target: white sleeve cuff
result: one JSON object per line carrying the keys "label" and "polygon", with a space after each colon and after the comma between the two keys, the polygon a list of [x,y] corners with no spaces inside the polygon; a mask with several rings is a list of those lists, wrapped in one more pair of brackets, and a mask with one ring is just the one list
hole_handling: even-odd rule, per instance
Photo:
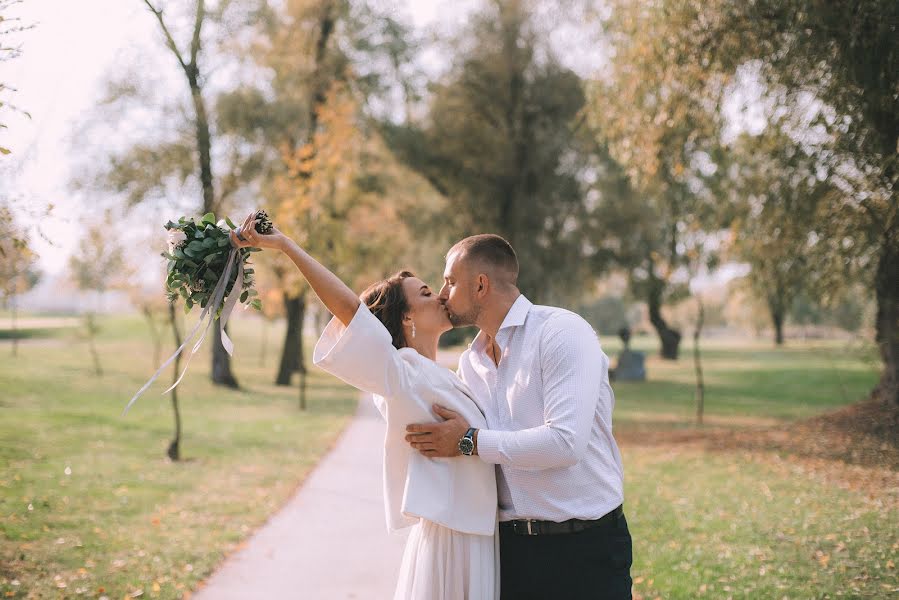
{"label": "white sleeve cuff", "polygon": [[491,464],[500,464],[502,461],[499,449],[501,438],[501,432],[483,429],[479,429],[477,435],[477,452],[482,461]]}

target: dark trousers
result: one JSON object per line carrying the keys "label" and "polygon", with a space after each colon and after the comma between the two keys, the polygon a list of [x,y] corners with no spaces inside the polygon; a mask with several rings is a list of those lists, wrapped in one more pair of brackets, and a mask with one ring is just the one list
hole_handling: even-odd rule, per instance
{"label": "dark trousers", "polygon": [[578,533],[554,535],[519,535],[504,527],[500,528],[501,600],[607,600],[631,599],[632,580],[630,574],[632,559],[632,542],[625,517],[621,514],[607,523]]}

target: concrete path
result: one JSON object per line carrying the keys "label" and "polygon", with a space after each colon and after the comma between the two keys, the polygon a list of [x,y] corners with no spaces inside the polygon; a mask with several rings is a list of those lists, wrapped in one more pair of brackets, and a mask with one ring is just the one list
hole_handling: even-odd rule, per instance
{"label": "concrete path", "polygon": [[368,396],[360,400],[358,412],[333,449],[318,465],[288,504],[248,540],[244,547],[229,558],[192,598],[199,600],[296,599],[310,600],[371,599],[392,599],[406,534],[391,534],[386,531],[381,480],[384,424]]}

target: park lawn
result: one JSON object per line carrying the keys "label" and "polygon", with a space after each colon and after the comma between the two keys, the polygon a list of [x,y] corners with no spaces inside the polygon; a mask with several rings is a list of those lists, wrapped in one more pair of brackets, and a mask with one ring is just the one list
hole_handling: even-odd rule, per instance
{"label": "park lawn", "polygon": [[[819,414],[864,398],[878,379],[878,365],[872,358],[872,349],[856,342],[834,341],[793,342],[781,350],[761,342],[703,341],[706,392],[704,426],[695,425],[695,383],[690,342],[685,343],[679,363],[659,360],[654,343],[636,347],[648,352],[646,383],[617,382],[613,385],[616,395],[615,426],[621,445],[626,481],[626,512],[634,540],[634,589],[636,598],[773,598],[895,597],[899,592],[899,476],[890,470],[792,458],[778,451],[711,450],[687,435],[677,444],[675,433],[760,429]],[[612,357],[618,352],[613,344],[607,351]]]}
{"label": "park lawn", "polygon": [[779,458],[776,454],[727,452],[717,453],[690,446],[644,446],[629,444],[622,447],[626,478],[625,509],[634,542],[634,598],[747,598],[795,599],[848,597],[895,598],[899,591],[899,502],[895,488],[877,493],[842,480],[833,465]]}
{"label": "park lawn", "polygon": [[182,462],[173,463],[164,455],[174,427],[169,396],[159,395],[172,380],[169,370],[123,418],[121,412],[130,397],[156,369],[146,328],[138,318],[106,318],[98,344],[105,374],[95,378],[85,341],[75,338],[28,340],[20,345],[18,357],[4,356],[0,366],[0,532],[0,597],[121,597],[142,591],[144,598],[178,598],[208,576],[224,557],[281,506],[334,441],[355,410],[358,396],[355,391],[314,368],[310,373],[308,411],[299,412],[297,389],[272,386],[283,327],[270,330],[266,367],[260,367],[260,333],[257,321],[238,317],[231,328],[236,347],[233,369],[244,389],[236,392],[212,386],[208,381],[210,334],[179,389],[183,423]]}
{"label": "park lawn", "polygon": [[[707,423],[731,426],[764,426],[813,416],[865,398],[877,381],[879,372],[879,360],[874,345],[855,341],[819,340],[801,342],[789,340],[784,348],[775,348],[770,342],[762,340],[701,340],[701,352],[705,386],[704,418]],[[616,426],[638,425],[642,427],[676,428],[693,426],[696,410],[696,389],[692,340],[684,340],[679,361],[667,361],[659,358],[655,339],[642,337],[633,346],[647,353],[648,382],[613,382],[616,399],[614,418]],[[603,340],[604,348],[614,366],[621,344],[616,340]]]}

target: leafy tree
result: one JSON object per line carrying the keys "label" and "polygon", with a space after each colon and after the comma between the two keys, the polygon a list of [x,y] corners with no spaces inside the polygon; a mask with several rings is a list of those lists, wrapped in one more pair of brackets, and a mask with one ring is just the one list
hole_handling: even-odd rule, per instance
{"label": "leafy tree", "polygon": [[794,298],[805,290],[814,289],[818,268],[813,256],[817,222],[821,217],[819,213],[831,188],[827,182],[818,178],[818,162],[776,126],[772,125],[757,137],[745,134],[738,139],[733,148],[735,168],[731,182],[733,186],[732,196],[737,216],[733,224],[735,258],[747,262],[751,268],[748,278],[753,290],[768,306],[773,327],[775,344],[782,346],[784,321]]}
{"label": "leafy tree", "polygon": [[[877,300],[876,339],[884,367],[877,391],[890,402],[899,402],[899,268],[899,203],[895,194],[899,175],[899,56],[896,29],[899,18],[899,4],[886,0],[868,0],[853,2],[822,2],[815,0],[700,1],[660,2],[672,28],[688,38],[690,45],[671,49],[674,65],[701,65],[708,73],[731,77],[740,70],[755,69],[759,82],[796,123],[795,136],[818,161],[833,189],[819,218],[815,221],[817,240],[813,251],[825,289],[834,289],[855,278],[846,276],[854,271],[866,278]],[[684,86],[705,87],[709,76],[697,78],[688,66],[672,74]]]}
{"label": "leafy tree", "polygon": [[18,332],[17,327],[18,303],[16,297],[28,291],[36,285],[40,277],[36,264],[38,256],[31,248],[27,235],[18,224],[11,206],[0,200],[0,294],[2,294],[3,305],[11,308],[13,341],[12,354],[17,356],[18,344]]}
{"label": "leafy tree", "polygon": [[[375,240],[387,241],[384,235],[368,235],[349,250],[346,243],[359,218],[369,218],[372,226],[394,227],[370,214],[364,217],[361,203],[372,208],[375,197],[383,210],[395,210],[408,189],[417,187],[395,172],[390,155],[378,142],[367,125],[366,110],[389,93],[388,87],[399,85],[412,101],[415,87],[395,75],[406,72],[411,56],[406,29],[388,14],[376,10],[364,2],[294,0],[268,12],[247,52],[255,65],[272,75],[264,88],[247,86],[218,98],[223,130],[241,138],[245,145],[258,150],[265,166],[259,180],[262,196],[273,209],[273,220],[340,271],[367,264],[383,265],[396,251],[371,249]],[[301,405],[305,379],[302,336],[308,289],[291,265],[275,258],[270,267],[280,283],[288,323],[276,383],[288,386],[293,372],[300,372]],[[387,73],[379,71],[377,65],[388,65]],[[353,272],[340,272],[352,282]],[[395,248],[402,235],[391,240]]]}
{"label": "leafy tree", "polygon": [[[140,0],[158,27],[160,39],[169,52],[169,58],[186,84],[183,93],[169,94],[163,82],[153,80],[159,76],[151,69],[136,70],[138,66],[118,65],[111,74],[105,101],[99,108],[107,127],[146,122],[148,112],[159,120],[151,130],[138,138],[132,137],[123,145],[114,144],[105,164],[89,167],[90,175],[76,182],[80,185],[100,188],[120,194],[130,206],[163,201],[170,205],[172,197],[196,194],[201,200],[179,208],[204,214],[210,212],[223,213],[235,195],[259,168],[257,157],[243,152],[241,145],[221,132],[215,105],[210,100],[210,89],[222,84],[215,77],[215,66],[227,56],[226,47],[247,28],[258,3],[217,2],[211,5],[202,0],[186,3],[161,0]],[[238,383],[231,370],[230,357],[222,346],[220,329],[213,326],[212,381],[223,386],[237,387]]]}
{"label": "leafy tree", "polygon": [[[15,5],[21,4],[22,0],[0,0],[0,64],[14,59],[21,55],[21,48],[14,45],[9,41],[10,37],[32,28],[34,25],[25,25],[19,17],[13,16]],[[3,96],[8,92],[16,91],[7,84],[0,80],[0,113],[4,110],[10,110],[21,113],[30,118],[30,114],[3,100]],[[7,155],[11,153],[10,149],[0,145],[0,155]],[[0,122],[0,130],[7,129],[6,125]]]}
{"label": "leafy tree", "polygon": [[[219,104],[233,107],[226,114],[246,114],[258,116],[254,121],[255,128],[251,129],[239,121],[229,122],[235,132],[247,139],[255,129],[255,141],[278,150],[279,154],[267,163],[271,166],[262,183],[263,196],[274,206],[273,217],[278,226],[290,232],[289,217],[282,212],[283,201],[280,186],[287,169],[285,158],[307,143],[318,127],[318,111],[331,84],[346,73],[347,59],[336,39],[339,24],[346,15],[349,6],[343,1],[316,2],[304,0],[295,0],[286,4],[283,11],[272,10],[266,23],[264,42],[254,44],[252,56],[256,64],[273,72],[270,85],[273,91],[271,98],[261,90],[248,88],[243,96],[223,96]],[[289,385],[292,373],[300,374],[300,406],[305,409],[305,392],[306,370],[302,334],[307,308],[308,287],[283,259],[276,261],[271,270],[280,281],[287,324],[276,381],[277,385]]]}
{"label": "leafy tree", "polygon": [[335,83],[317,110],[317,129],[311,140],[295,152],[284,155],[289,170],[277,180],[273,191],[281,200],[278,212],[284,229],[305,248],[331,266],[339,276],[358,287],[384,276],[387,269],[394,268],[410,246],[409,232],[400,214],[421,198],[408,194],[407,176],[392,158],[377,136],[365,132],[359,107],[343,84]]}
{"label": "leafy tree", "polygon": [[495,1],[472,19],[456,41],[457,58],[445,80],[433,84],[427,115],[420,123],[384,124],[385,134],[393,150],[450,201],[453,208],[440,215],[435,229],[452,238],[488,231],[505,236],[515,248],[522,265],[519,285],[526,294],[539,301],[571,300],[578,297],[592,261],[585,259],[585,234],[580,226],[586,215],[584,174],[589,156],[578,133],[584,99],[581,79],[555,59],[547,38],[536,23],[532,4],[522,0]]}
{"label": "leafy tree", "polygon": [[[629,270],[633,295],[646,299],[650,320],[660,337],[662,358],[677,359],[682,333],[669,325],[662,313],[662,307],[686,296],[687,262],[698,231],[715,229],[723,218],[718,200],[723,158],[718,136],[721,120],[715,97],[708,91],[723,86],[723,78],[706,72],[702,64],[689,64],[680,57],[693,42],[681,29],[683,19],[674,18],[662,3],[634,3],[614,2],[612,16],[606,25],[615,51],[607,75],[589,86],[588,114],[603,146],[619,172],[613,179],[623,188],[632,187],[616,201],[620,205],[626,202],[637,206],[620,207],[633,229],[605,232],[616,237],[632,237],[624,242],[629,252],[617,252],[620,265]],[[679,77],[684,70],[705,85],[686,85]]]}
{"label": "leafy tree", "polygon": [[69,264],[73,281],[80,290],[95,293],[95,306],[85,312],[85,328],[96,376],[103,376],[103,371],[95,341],[96,335],[99,331],[98,314],[102,312],[102,295],[109,290],[119,288],[127,277],[126,263],[123,249],[115,236],[115,229],[108,214],[104,221],[88,224],[84,229],[84,235],[75,253],[70,257]]}

